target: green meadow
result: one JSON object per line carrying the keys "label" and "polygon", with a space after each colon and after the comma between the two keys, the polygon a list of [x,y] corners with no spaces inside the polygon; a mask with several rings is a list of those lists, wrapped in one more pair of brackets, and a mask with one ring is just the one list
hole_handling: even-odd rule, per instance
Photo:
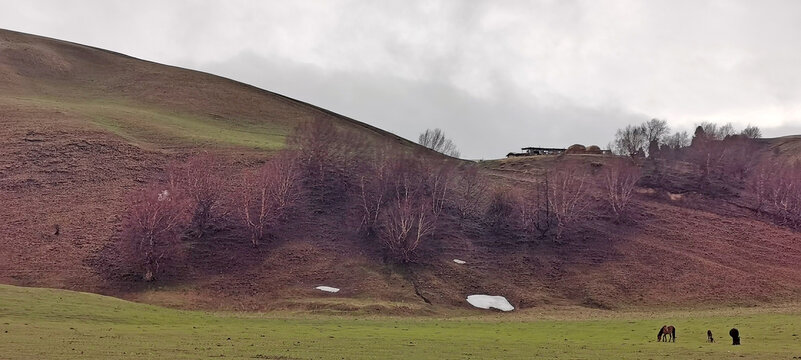
{"label": "green meadow", "polygon": [[151,145],[174,146],[204,146],[211,145],[247,148],[261,150],[277,150],[284,147],[287,134],[293,129],[273,122],[259,122],[235,121],[168,110],[152,106],[148,106],[120,99],[114,100],[107,99],[93,100],[34,97],[0,99],[5,104],[42,110],[59,111],[77,118],[86,120],[88,124],[117,135],[139,146],[147,147]]}
{"label": "green meadow", "polygon": [[[135,303],[98,295],[50,289],[28,288],[0,285],[0,359],[62,359],[155,358],[178,359],[217,358],[268,359],[508,359],[553,358],[576,359],[660,359],[664,358],[697,359],[790,359],[801,356],[801,309],[795,306],[772,308],[755,308],[685,311],[671,311],[663,313],[629,312],[575,313],[560,311],[555,316],[529,311],[506,313],[469,312],[447,317],[400,317],[365,315],[343,315],[279,312],[266,314],[183,311]],[[677,342],[660,344],[655,341],[657,330],[663,323],[677,326]],[[733,325],[740,329],[743,345],[731,346],[727,332]],[[718,342],[711,344],[706,342],[707,328],[715,333]]]}

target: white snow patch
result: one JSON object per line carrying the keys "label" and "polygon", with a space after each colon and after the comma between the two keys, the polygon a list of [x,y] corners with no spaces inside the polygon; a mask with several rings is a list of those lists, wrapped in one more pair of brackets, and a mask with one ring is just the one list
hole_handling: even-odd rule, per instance
{"label": "white snow patch", "polygon": [[462,260],[458,259],[453,259],[453,263],[454,262],[458,264],[465,264],[466,262]]}
{"label": "white snow patch", "polygon": [[327,286],[318,286],[314,289],[316,289],[327,292],[334,293],[341,291],[339,290],[341,289]]}
{"label": "white snow patch", "polygon": [[484,309],[488,309],[493,308],[503,311],[511,311],[515,308],[509,303],[505,297],[501,296],[479,295],[469,295],[466,300],[475,307]]}

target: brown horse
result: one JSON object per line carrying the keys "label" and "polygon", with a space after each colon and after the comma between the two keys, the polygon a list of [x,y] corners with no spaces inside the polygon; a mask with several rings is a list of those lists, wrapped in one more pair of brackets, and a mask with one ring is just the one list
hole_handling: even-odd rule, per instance
{"label": "brown horse", "polygon": [[671,325],[671,326],[664,325],[659,331],[657,336],[657,340],[658,342],[662,341],[666,342],[670,341],[675,342],[675,338],[676,336],[675,331],[675,327]]}

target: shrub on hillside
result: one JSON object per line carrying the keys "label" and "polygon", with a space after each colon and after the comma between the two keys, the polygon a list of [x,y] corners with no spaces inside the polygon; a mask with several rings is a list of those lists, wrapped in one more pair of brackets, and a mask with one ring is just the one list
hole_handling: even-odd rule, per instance
{"label": "shrub on hillside", "polygon": [[123,237],[126,261],[134,268],[141,272],[144,281],[151,281],[157,278],[165,263],[173,261],[181,255],[181,237],[183,232],[187,227],[191,218],[191,214],[189,210],[190,200],[177,189],[167,186],[153,185],[135,192],[130,198],[128,210],[125,216],[123,227]]}
{"label": "shrub on hillside", "polygon": [[575,228],[589,216],[590,200],[587,181],[588,175],[577,163],[564,163],[547,172],[536,183],[519,187],[514,189],[503,189],[493,193],[486,214],[486,218],[491,228],[497,232],[516,233],[527,238],[546,239],[550,238],[556,241],[561,241],[565,231]]}
{"label": "shrub on hillside", "polygon": [[547,197],[545,211],[555,219],[554,236],[557,241],[561,240],[564,231],[572,228],[586,218],[589,214],[590,200],[587,183],[588,175],[578,164],[567,163],[559,166],[544,175],[545,193]]}
{"label": "shrub on hillside", "polygon": [[461,219],[466,220],[473,220],[479,218],[486,210],[488,203],[488,194],[489,180],[483,175],[478,167],[474,165],[464,165],[454,175],[454,187],[451,200]]}
{"label": "shrub on hillside", "polygon": [[365,170],[360,179],[360,199],[362,214],[362,224],[367,231],[367,236],[378,240],[388,256],[398,263],[406,263],[412,261],[420,245],[432,237],[451,195],[453,170],[450,166],[437,160],[411,156],[379,154],[382,156],[374,160],[371,167]]}
{"label": "shrub on hillside", "polygon": [[359,206],[361,217],[360,228],[366,230],[369,235],[375,235],[379,215],[389,201],[390,193],[390,180],[393,171],[391,162],[388,159],[389,153],[386,149],[382,148],[367,157],[359,169],[358,180],[359,188],[358,192]]}
{"label": "shrub on hillside", "polygon": [[209,222],[216,216],[220,216],[222,193],[222,188],[225,182],[220,173],[220,162],[210,154],[202,154],[190,158],[183,162],[174,162],[168,168],[168,179],[171,186],[187,196],[190,202],[190,207],[192,215],[192,229],[198,237],[202,237]]}
{"label": "shrub on hillside", "polygon": [[269,230],[285,218],[291,208],[298,205],[302,197],[302,178],[297,159],[291,153],[283,153],[276,156],[254,171],[244,176],[239,189],[240,193],[238,204],[239,211],[242,221],[249,231],[251,244],[255,247],[262,242]]}
{"label": "shrub on hillside", "polygon": [[504,233],[514,231],[519,227],[517,220],[518,215],[520,198],[518,193],[512,189],[509,188],[495,189],[491,194],[485,215],[485,219],[489,227],[496,233]]}
{"label": "shrub on hillside", "polygon": [[321,211],[336,204],[347,200],[350,193],[358,187],[357,176],[361,153],[364,151],[365,138],[352,131],[337,127],[331,119],[321,117],[298,126],[288,139],[288,146],[298,153],[297,160],[300,176],[311,200],[317,206],[316,210]]}
{"label": "shrub on hillside", "polygon": [[750,178],[751,188],[755,195],[755,208],[760,212],[768,214],[775,218],[778,223],[798,229],[801,228],[801,163],[789,164],[776,159],[759,167]]}
{"label": "shrub on hillside", "polygon": [[439,128],[432,130],[428,129],[423,133],[419,135],[418,140],[419,144],[433,150],[452,157],[458,158],[460,154],[455,144],[450,139],[446,138],[444,132]]}
{"label": "shrub on hillside", "polygon": [[610,214],[617,223],[626,218],[628,205],[633,195],[633,191],[642,174],[640,167],[631,158],[617,158],[608,162],[604,171],[603,189],[604,191],[603,197],[606,201],[609,207]]}
{"label": "shrub on hillside", "polygon": [[706,123],[705,126],[698,126],[687,154],[687,160],[697,164],[701,170],[703,182],[708,185],[713,181],[718,181],[730,186],[740,186],[758,162],[758,150],[759,146],[755,140],[743,135],[726,135],[723,139],[718,138],[724,134],[733,133],[734,129],[729,129],[730,125],[719,128],[713,124]]}

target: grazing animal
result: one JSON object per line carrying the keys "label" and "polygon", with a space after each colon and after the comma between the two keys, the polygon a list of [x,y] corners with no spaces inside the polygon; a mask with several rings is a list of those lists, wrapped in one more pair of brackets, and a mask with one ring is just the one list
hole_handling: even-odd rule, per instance
{"label": "grazing animal", "polygon": [[671,325],[671,326],[664,325],[659,331],[657,336],[657,340],[658,342],[662,341],[666,342],[670,341],[675,342],[676,333],[675,328],[675,327]]}
{"label": "grazing animal", "polygon": [[734,328],[732,328],[729,333],[732,338],[732,345],[740,345],[740,338],[738,329]]}
{"label": "grazing animal", "polygon": [[708,342],[713,343],[714,343],[714,340],[711,330],[708,330],[707,333],[708,338]]}

